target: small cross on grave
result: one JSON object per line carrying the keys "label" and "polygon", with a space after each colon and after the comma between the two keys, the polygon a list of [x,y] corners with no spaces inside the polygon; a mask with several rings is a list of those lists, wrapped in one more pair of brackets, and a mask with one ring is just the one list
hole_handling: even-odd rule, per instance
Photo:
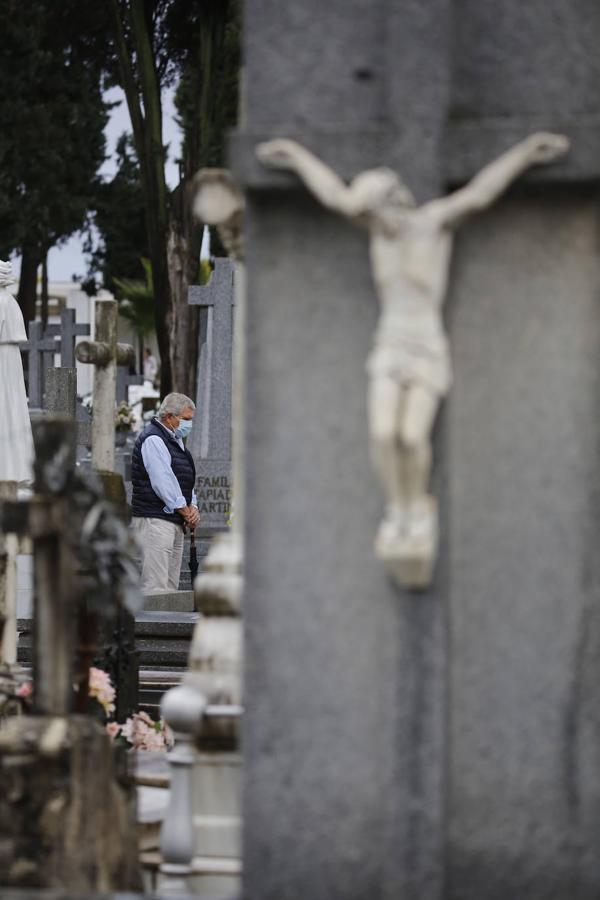
{"label": "small cross on grave", "polygon": [[38,321],[29,322],[28,334],[30,339],[19,344],[20,350],[28,352],[28,395],[30,408],[39,410],[43,407],[46,373],[49,369],[54,367],[55,354],[61,350],[61,341],[53,336],[44,336],[42,330],[42,323]]}
{"label": "small cross on grave", "polygon": [[97,470],[114,471],[115,461],[115,406],[117,371],[117,365],[131,365],[135,358],[134,348],[130,345],[117,342],[117,321],[118,313],[117,300],[96,300],[95,309],[95,341],[81,341],[76,348],[76,357],[79,362],[92,364],[96,367],[95,372],[92,402],[92,464]]}
{"label": "small cross on grave", "polygon": [[201,307],[200,326],[200,350],[198,366],[197,412],[189,445],[197,467],[197,481],[196,488],[202,520],[202,528],[211,530],[226,529],[230,512],[231,490],[231,426],[234,283],[234,263],[226,258],[216,258],[214,271],[207,285],[191,287],[188,292],[188,303]]}
{"label": "small cross on grave", "polygon": [[59,336],[61,340],[61,366],[71,368],[75,367],[75,345],[76,337],[90,334],[90,324],[76,323],[76,314],[74,309],[66,308],[61,310],[60,317],[60,324],[56,324],[48,325],[46,329],[46,336]]}
{"label": "small cross on grave", "polygon": [[130,385],[141,385],[145,382],[143,376],[136,374],[130,374],[127,366],[117,366],[117,377],[116,398],[118,404],[122,402],[129,403],[128,389]]}

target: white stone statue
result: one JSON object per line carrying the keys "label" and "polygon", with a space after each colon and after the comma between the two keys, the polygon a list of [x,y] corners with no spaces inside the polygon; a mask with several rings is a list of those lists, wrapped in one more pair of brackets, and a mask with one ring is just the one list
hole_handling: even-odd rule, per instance
{"label": "white stone statue", "polygon": [[0,433],[0,481],[23,483],[32,481],[33,441],[19,343],[27,340],[23,316],[17,302],[7,288],[13,282],[11,262],[0,262],[0,419],[2,426]]}
{"label": "white stone statue", "polygon": [[436,501],[428,492],[431,464],[431,431],[440,402],[450,388],[452,376],[448,339],[443,328],[441,310],[447,291],[454,230],[471,215],[490,206],[520,174],[533,165],[552,162],[567,152],[569,145],[565,136],[540,132],[525,139],[481,170],[465,187],[417,207],[411,193],[393,171],[383,167],[362,172],[347,186],[333,170],[296,142],[279,138],[257,146],[258,159],[268,167],[290,170],[297,174],[321,204],[369,230],[372,274],[382,310],[367,367],[370,381],[368,404],[372,460],[385,494],[386,511],[374,545],[377,556],[386,562],[394,578],[405,587],[422,588],[430,584],[436,552],[438,530]]}

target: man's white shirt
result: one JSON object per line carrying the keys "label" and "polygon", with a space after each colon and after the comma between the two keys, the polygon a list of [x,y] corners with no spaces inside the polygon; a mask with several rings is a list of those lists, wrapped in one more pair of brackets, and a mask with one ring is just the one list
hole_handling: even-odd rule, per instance
{"label": "man's white shirt", "polygon": [[[152,488],[165,504],[163,511],[167,514],[172,514],[177,509],[188,505],[181,491],[181,487],[171,467],[171,456],[163,440],[154,435],[147,438],[142,445],[142,459],[150,480]],[[158,423],[170,436],[175,438],[182,450],[184,449],[183,440],[159,422]],[[197,499],[195,489],[192,494],[191,504],[197,508]]]}

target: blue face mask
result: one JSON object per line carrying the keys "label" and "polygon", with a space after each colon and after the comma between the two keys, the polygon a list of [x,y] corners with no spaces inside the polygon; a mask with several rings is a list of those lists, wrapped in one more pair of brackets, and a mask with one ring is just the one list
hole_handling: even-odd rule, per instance
{"label": "blue face mask", "polygon": [[181,419],[179,426],[175,430],[175,434],[179,437],[183,439],[187,438],[190,434],[192,430],[193,422],[191,419]]}

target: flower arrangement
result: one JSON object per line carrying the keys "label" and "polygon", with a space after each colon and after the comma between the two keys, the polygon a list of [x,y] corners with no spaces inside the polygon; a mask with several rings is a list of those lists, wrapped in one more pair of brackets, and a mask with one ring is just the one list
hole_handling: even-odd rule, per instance
{"label": "flower arrangement", "polygon": [[122,400],[117,407],[115,414],[115,427],[117,431],[126,432],[131,431],[135,422],[135,415],[131,406]]}
{"label": "flower arrangement", "polygon": [[115,697],[116,693],[111,681],[110,676],[102,670],[95,667],[90,667],[89,674],[89,696],[97,701],[103,709],[106,715],[109,716],[115,711]]}
{"label": "flower arrangement", "polygon": [[141,711],[128,718],[124,724],[113,722],[107,723],[106,730],[113,739],[123,738],[133,749],[148,751],[163,751],[173,746],[174,741],[172,733],[167,724],[162,719],[156,722],[146,713]]}
{"label": "flower arrangement", "polygon": [[[144,711],[134,713],[124,724],[110,721],[104,727],[111,738],[119,740],[131,749],[150,751],[163,751],[171,748],[174,743],[172,731],[162,719],[156,722]],[[115,690],[107,672],[92,666],[89,671],[89,697],[99,704],[107,718],[115,712]],[[25,681],[18,688],[17,695],[27,707],[31,702],[33,690],[31,681]]]}

